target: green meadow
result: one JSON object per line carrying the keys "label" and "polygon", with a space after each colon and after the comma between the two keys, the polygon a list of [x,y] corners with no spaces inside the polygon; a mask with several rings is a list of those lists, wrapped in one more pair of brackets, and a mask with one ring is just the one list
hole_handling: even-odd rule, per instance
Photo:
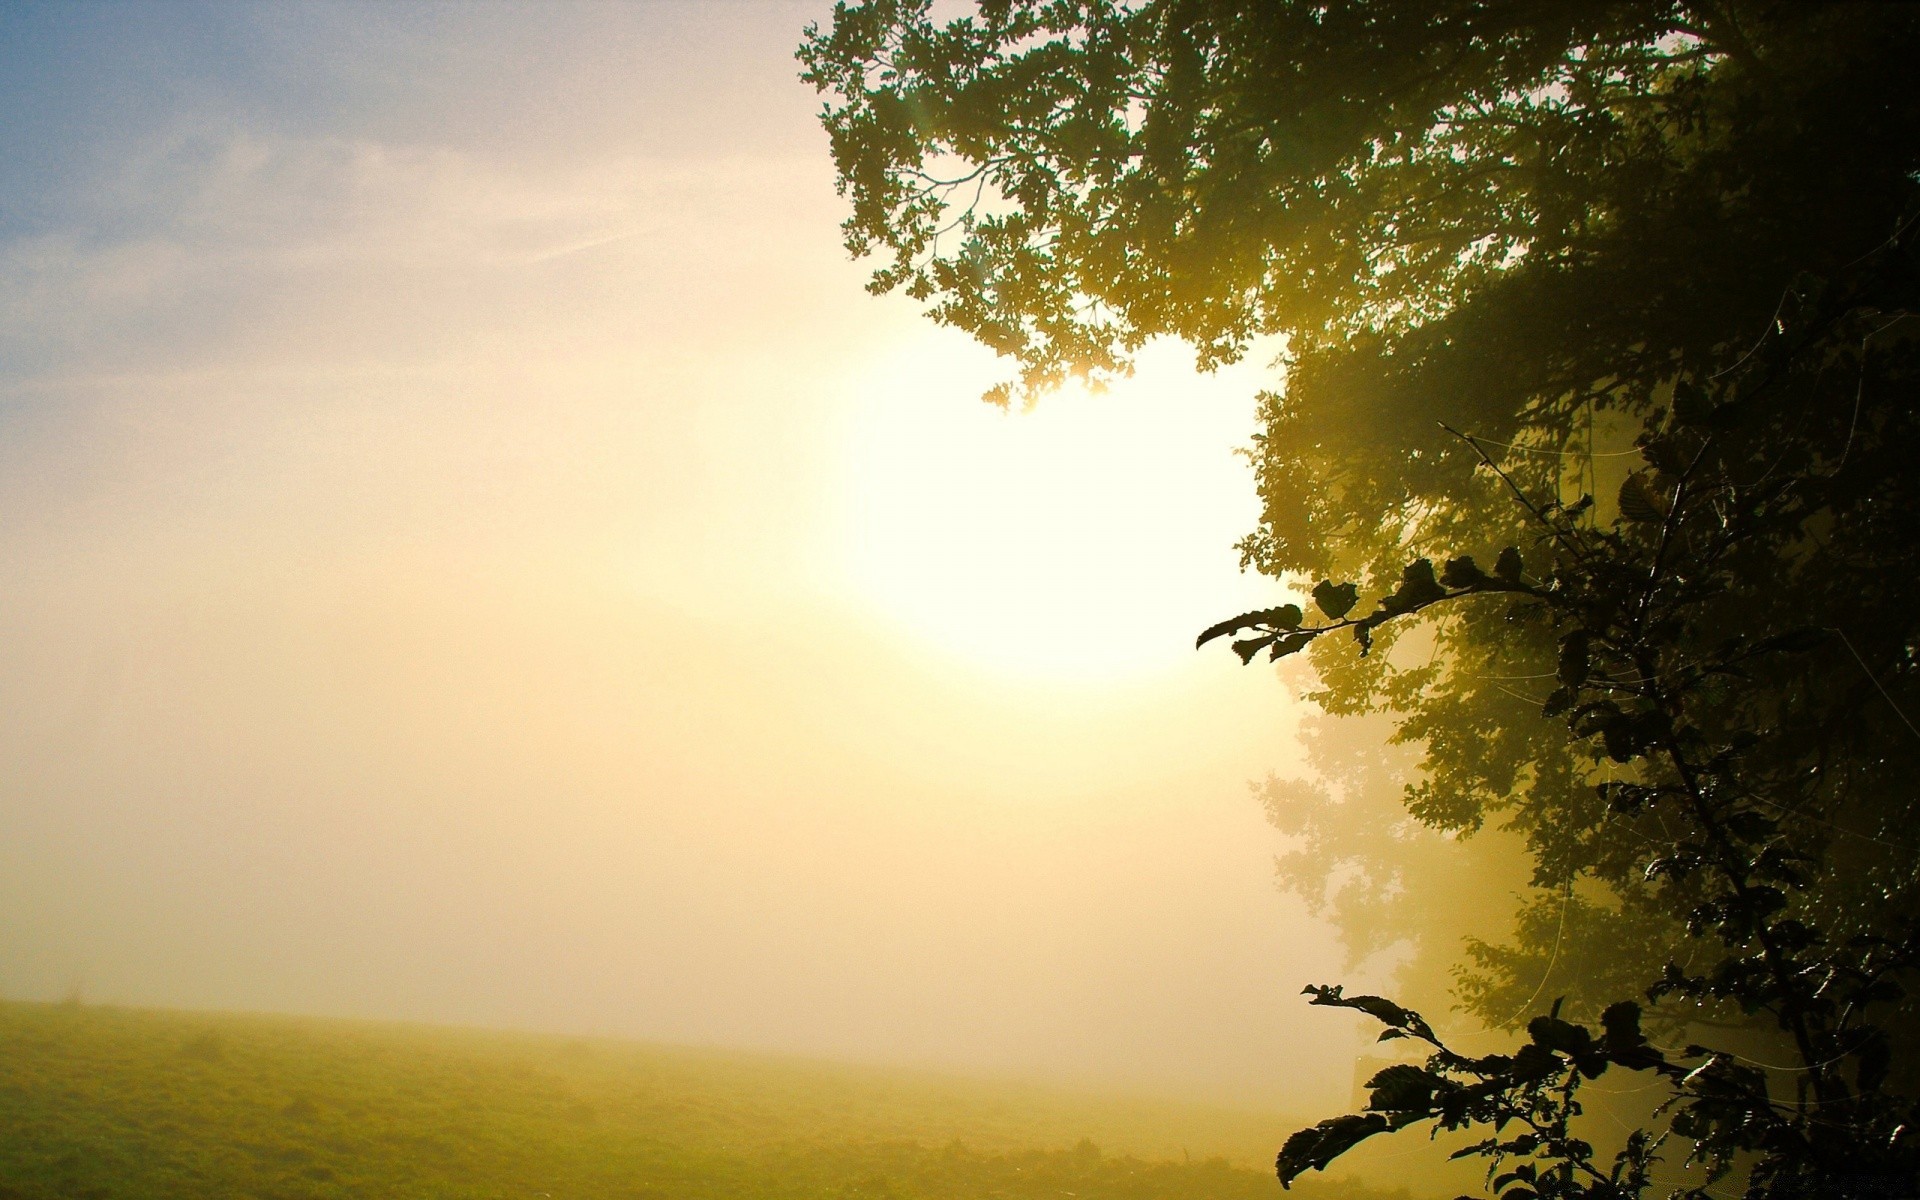
{"label": "green meadow", "polygon": [[[1031,1086],[773,1057],[606,1041],[294,1018],[157,1012],[77,1005],[0,1004],[0,1198],[255,1197],[265,1200],[344,1197],[659,1198],[847,1197],[852,1198],[1073,1197],[1077,1200],[1232,1199],[1281,1195],[1268,1163],[1274,1146],[1294,1124],[1285,1118],[1144,1101],[1078,1096]],[[1294,1193],[1329,1200],[1385,1196],[1348,1182],[1313,1179]]]}

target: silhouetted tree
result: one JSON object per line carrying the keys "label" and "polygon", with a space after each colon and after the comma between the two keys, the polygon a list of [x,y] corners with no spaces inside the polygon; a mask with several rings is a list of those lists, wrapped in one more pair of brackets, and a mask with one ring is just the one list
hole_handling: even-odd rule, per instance
{"label": "silhouetted tree", "polygon": [[[1295,1135],[1278,1158],[1283,1183],[1368,1137],[1419,1123],[1485,1130],[1490,1186],[1509,1200],[1643,1195],[1666,1144],[1705,1164],[1710,1182],[1739,1170],[1749,1197],[1888,1196],[1920,1193],[1920,1021],[1907,994],[1920,964],[1920,727],[1920,414],[1915,411],[1920,295],[1920,5],[1864,0],[1265,0],[999,0],[937,22],[923,0],[845,4],[801,46],[806,78],[822,90],[855,253],[881,255],[875,290],[902,288],[1018,365],[1001,403],[1075,376],[1108,376],[1150,337],[1186,338],[1206,365],[1236,358],[1259,335],[1280,339],[1285,386],[1265,396],[1254,452],[1264,510],[1243,562],[1298,588],[1299,598],[1210,628],[1246,661],[1308,653],[1329,712],[1386,711],[1423,759],[1406,808],[1430,827],[1467,834],[1492,821],[1524,837],[1539,891],[1512,946],[1477,945],[1463,998],[1483,1016],[1509,1018],[1532,1001],[1544,958],[1561,961],[1557,1001],[1512,1055],[1457,1054],[1419,1015],[1386,1000],[1315,987],[1312,1002],[1361,1009],[1430,1053],[1373,1079],[1368,1110]],[[1580,1085],[1608,1069],[1644,1073],[1671,1094],[1664,1117],[1608,1158],[1578,1133]]]}

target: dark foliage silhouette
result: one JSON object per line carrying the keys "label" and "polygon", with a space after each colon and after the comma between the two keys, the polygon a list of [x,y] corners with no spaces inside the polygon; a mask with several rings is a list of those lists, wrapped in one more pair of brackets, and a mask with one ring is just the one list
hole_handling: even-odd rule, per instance
{"label": "dark foliage silhouette", "polygon": [[[1359,1009],[1431,1053],[1374,1077],[1368,1109],[1295,1135],[1278,1158],[1283,1183],[1377,1134],[1416,1125],[1483,1131],[1489,1188],[1506,1198],[1635,1196],[1668,1185],[1705,1197],[1737,1177],[1751,1198],[1920,1194],[1920,1022],[1910,998],[1920,947],[1920,841],[1912,817],[1920,760],[1920,469],[1916,466],[1920,207],[1920,6],[1868,0],[1157,2],[993,2],[940,22],[918,1],[842,5],[800,48],[807,79],[822,90],[855,253],[881,255],[875,289],[904,289],[1017,364],[1001,403],[1073,376],[1111,376],[1151,337],[1184,337],[1212,364],[1277,338],[1286,383],[1266,397],[1252,453],[1264,507],[1243,562],[1296,587],[1298,599],[1214,625],[1244,662],[1307,655],[1329,712],[1384,711],[1423,759],[1404,801],[1419,822],[1464,836],[1493,823],[1523,840],[1538,890],[1511,945],[1476,945],[1459,995],[1481,1019],[1517,1022],[1550,968],[1557,1000],[1508,1055],[1457,1054],[1420,1015],[1387,1000],[1314,987],[1313,1003]],[[1583,1135],[1581,1085],[1607,1071],[1641,1074],[1668,1094],[1656,1120],[1604,1154]]]}

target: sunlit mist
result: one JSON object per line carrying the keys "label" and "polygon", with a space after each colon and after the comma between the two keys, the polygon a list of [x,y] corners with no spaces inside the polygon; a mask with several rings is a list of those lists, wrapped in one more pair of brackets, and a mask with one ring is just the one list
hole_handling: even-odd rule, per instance
{"label": "sunlit mist", "polygon": [[1193,636],[1228,605],[1274,595],[1272,584],[1239,576],[1230,545],[1258,516],[1250,471],[1231,454],[1251,428],[1256,391],[1266,380],[1256,368],[1197,376],[1186,351],[1156,346],[1139,372],[1099,395],[1074,386],[1023,412],[958,402],[1005,371],[989,354],[931,335],[879,359],[862,385],[847,452],[846,523],[850,574],[883,613],[956,656],[1011,673],[1071,679],[1105,679],[1168,670],[1193,660]]}
{"label": "sunlit mist", "polygon": [[899,298],[872,298],[841,244],[830,162],[791,48],[821,4],[18,8],[0,18],[7,111],[0,233],[0,991],[11,997],[412,1019],[737,1046],[1085,1082],[1296,1110],[1349,1094],[1353,1046],[1297,1002],[1342,965],[1334,936],[1273,887],[1274,835],[1247,782],[1295,769],[1294,707],[1271,672],[1192,650],[1198,628],[1283,593],[1239,572],[1235,545],[1256,516],[1244,446],[1266,361],[1202,377],[1179,346],[1149,346],[1137,376],[1099,397],[1068,390],[1022,414],[978,401],[1005,367]]}

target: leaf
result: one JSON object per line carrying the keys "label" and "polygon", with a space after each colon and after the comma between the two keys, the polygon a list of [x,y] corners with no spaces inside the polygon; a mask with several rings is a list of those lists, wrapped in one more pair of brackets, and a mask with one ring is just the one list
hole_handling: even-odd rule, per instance
{"label": "leaf", "polygon": [[1281,636],[1274,640],[1269,661],[1277,661],[1309,646],[1317,635],[1316,631],[1303,630]]}
{"label": "leaf", "polygon": [[1703,423],[1711,413],[1712,403],[1701,389],[1690,380],[1682,379],[1674,384],[1672,406],[1674,417],[1684,425],[1697,425]]}
{"label": "leaf", "polygon": [[1442,569],[1440,577],[1442,583],[1448,587],[1465,589],[1479,587],[1488,582],[1488,577],[1471,556],[1462,556],[1449,560]]}
{"label": "leaf", "polygon": [[1645,523],[1658,523],[1664,521],[1669,513],[1667,501],[1656,488],[1646,472],[1634,472],[1622,483],[1618,497],[1619,509],[1625,519]]}
{"label": "leaf", "polygon": [[1395,1064],[1382,1070],[1369,1079],[1366,1085],[1370,1093],[1367,1108],[1373,1111],[1426,1114],[1431,1110],[1434,1093],[1447,1085],[1446,1081],[1419,1067],[1408,1064]]}
{"label": "leaf", "polygon": [[1312,996],[1309,1004],[1349,1008],[1363,1012],[1389,1026],[1406,1030],[1414,1036],[1432,1041],[1431,1027],[1419,1014],[1382,997],[1372,995],[1344,996],[1340,985],[1326,986],[1309,985],[1302,993]]}
{"label": "leaf", "polygon": [[1280,629],[1298,629],[1305,615],[1298,605],[1289,604],[1283,606],[1244,613],[1209,627],[1199,635],[1195,644],[1197,649],[1214,639],[1246,629],[1265,626]]}
{"label": "leaf", "polygon": [[1651,466],[1667,474],[1678,476],[1683,474],[1688,466],[1687,456],[1671,438],[1653,438],[1641,446],[1642,456]]}
{"label": "leaf", "polygon": [[1627,718],[1618,705],[1610,701],[1598,701],[1580,706],[1570,719],[1570,726],[1577,737],[1588,737],[1602,733],[1624,722]]}
{"label": "leaf", "polygon": [[1243,665],[1250,663],[1252,658],[1264,648],[1276,640],[1276,635],[1269,634],[1262,637],[1238,640],[1232,643],[1232,649],[1240,658]]}
{"label": "leaf", "polygon": [[1545,1078],[1559,1071],[1562,1061],[1551,1050],[1537,1043],[1531,1043],[1523,1047],[1514,1055],[1510,1076],[1523,1081],[1531,1081]]}
{"label": "leaf", "polygon": [[1664,1064],[1665,1058],[1661,1052],[1648,1044],[1640,1028],[1641,1007],[1632,1001],[1620,1001],[1609,1006],[1602,1014],[1604,1052],[1612,1061],[1630,1070],[1643,1070]]}
{"label": "leaf", "polygon": [[1420,557],[1403,568],[1401,580],[1393,592],[1382,600],[1374,616],[1382,620],[1412,612],[1425,605],[1444,598],[1447,593],[1437,579],[1430,559]]}
{"label": "leaf", "polygon": [[1606,755],[1615,763],[1625,764],[1640,756],[1646,750],[1647,742],[1633,722],[1620,722],[1607,727],[1601,732]]}
{"label": "leaf", "polygon": [[1311,1128],[1296,1132],[1287,1139],[1276,1160],[1276,1172],[1283,1187],[1289,1187],[1292,1181],[1307,1170],[1322,1170],[1335,1159],[1367,1138],[1391,1128],[1389,1120],[1378,1112],[1338,1117],[1323,1121]]}
{"label": "leaf", "polygon": [[1643,1045],[1645,1041],[1640,1029],[1641,1007],[1633,1001],[1620,1001],[1611,1005],[1602,1013],[1601,1022],[1609,1049],[1625,1049]]}
{"label": "leaf", "polygon": [[1407,565],[1403,570],[1401,582],[1395,593],[1410,608],[1432,602],[1444,597],[1445,591],[1437,581],[1431,560],[1423,557]]}
{"label": "leaf", "polygon": [[1554,1016],[1540,1016],[1530,1021],[1528,1025],[1529,1034],[1535,1044],[1556,1051],[1572,1055],[1584,1053],[1593,1043],[1592,1034],[1586,1029]]}
{"label": "leaf", "polygon": [[1313,599],[1322,612],[1331,619],[1338,620],[1344,617],[1353,609],[1358,599],[1358,587],[1352,582],[1335,584],[1328,580],[1322,580],[1312,591]]}

